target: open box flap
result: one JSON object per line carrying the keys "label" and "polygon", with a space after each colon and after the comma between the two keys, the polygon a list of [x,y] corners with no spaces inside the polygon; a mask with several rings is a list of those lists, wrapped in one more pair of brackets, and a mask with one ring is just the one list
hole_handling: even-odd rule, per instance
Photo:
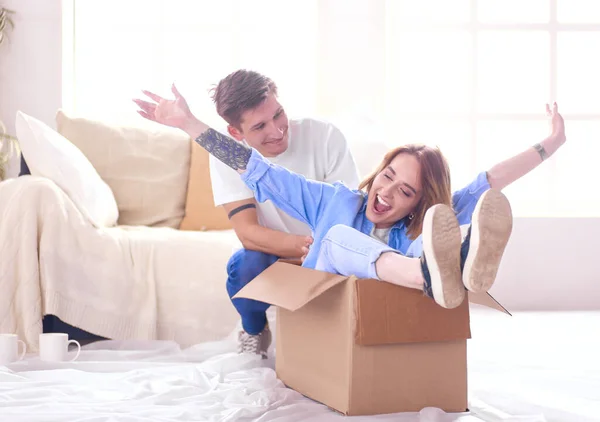
{"label": "open box flap", "polygon": [[468,297],[470,303],[478,304],[484,306],[494,309],[512,316],[508,310],[504,307],[495,299],[487,292],[482,293],[478,293],[468,292]]}
{"label": "open box flap", "polygon": [[332,287],[346,280],[349,277],[314,270],[284,262],[278,261],[260,274],[237,293],[233,298],[246,298],[260,301],[294,311],[300,308]]}

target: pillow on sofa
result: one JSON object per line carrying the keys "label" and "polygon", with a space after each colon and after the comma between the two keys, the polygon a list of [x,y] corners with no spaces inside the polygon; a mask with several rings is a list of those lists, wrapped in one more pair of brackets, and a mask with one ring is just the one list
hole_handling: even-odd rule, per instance
{"label": "pillow on sofa", "polygon": [[69,197],[86,218],[97,227],[110,227],[116,224],[118,217],[118,210],[115,198],[110,188],[101,178],[93,166],[79,149],[58,133],[42,122],[19,111],[16,118],[16,129],[22,154],[26,160],[32,175],[48,178],[58,185]]}
{"label": "pillow on sofa", "polygon": [[190,141],[187,135],[175,129],[154,125],[151,129],[120,126],[78,117],[71,117],[60,109],[56,116],[58,131],[80,149],[95,167],[102,178],[111,187],[119,208],[119,224],[126,225],[160,226],[178,228],[184,214],[190,159]]}
{"label": "pillow on sofa", "polygon": [[213,197],[209,166],[209,156],[208,152],[195,142],[191,141],[191,160],[185,210],[185,215],[180,227],[181,230],[225,230],[231,228],[231,224],[227,217],[225,210],[221,207],[215,207]]}

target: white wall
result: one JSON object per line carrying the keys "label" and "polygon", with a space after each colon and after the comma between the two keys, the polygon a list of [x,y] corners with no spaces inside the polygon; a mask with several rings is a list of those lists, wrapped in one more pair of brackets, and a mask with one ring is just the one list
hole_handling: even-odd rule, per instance
{"label": "white wall", "polygon": [[[513,234],[492,294],[509,309],[600,309],[600,219],[556,219],[522,218],[515,221]],[[35,116],[54,128],[54,115],[62,103],[61,9],[59,0],[3,0],[4,5],[17,11],[16,28],[11,37],[10,43],[0,49],[0,117],[6,124],[9,132],[14,133],[14,119],[17,109]]]}
{"label": "white wall", "polygon": [[514,223],[513,232],[496,282],[490,293],[510,309],[556,310],[561,309],[593,309],[600,310],[600,218],[517,218]]}
{"label": "white wall", "polygon": [[[10,134],[15,134],[15,116],[18,109],[55,127],[54,116],[61,104],[62,82],[61,66],[62,62],[61,11],[61,0],[3,0],[2,5],[17,12],[14,16],[15,29],[9,36],[8,42],[0,47],[0,117]],[[18,166],[14,162],[9,168],[9,176],[18,173]]]}

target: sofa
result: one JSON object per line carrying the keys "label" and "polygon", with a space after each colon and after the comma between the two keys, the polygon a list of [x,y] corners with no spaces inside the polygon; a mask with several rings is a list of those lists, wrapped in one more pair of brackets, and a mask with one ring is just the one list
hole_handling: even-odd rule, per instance
{"label": "sofa", "polygon": [[[21,176],[0,184],[0,202],[5,198],[23,209],[38,209],[31,222],[20,226],[35,226],[32,244],[18,247],[20,251],[36,248],[39,260],[34,276],[25,281],[13,276],[13,291],[19,292],[25,284],[40,291],[34,296],[22,297],[20,305],[6,305],[14,316],[2,322],[4,328],[20,334],[35,351],[38,332],[68,332],[72,338],[88,341],[100,338],[123,339],[128,338],[173,340],[184,346],[219,339],[231,333],[240,320],[225,291],[226,264],[233,251],[241,246],[222,209],[214,207],[208,163],[208,154],[184,134],[149,122],[133,127],[71,115],[59,109],[56,115],[56,131],[45,126],[34,147],[24,144],[29,135],[18,134],[23,152]],[[79,173],[63,174],[71,162],[66,161],[49,170],[43,171],[54,151],[38,156],[50,138],[77,147],[73,154],[82,154],[112,193],[118,209],[118,220],[113,224],[96,224],[77,203],[79,199],[67,186]],[[372,170],[387,149],[386,145],[357,142],[351,145],[362,177]],[[20,310],[33,301],[35,296],[40,303],[25,322]],[[34,229],[22,228],[23,232],[14,232],[14,238],[27,238]],[[83,181],[79,187],[86,191],[92,183]],[[0,225],[0,235],[14,229]],[[23,273],[18,267],[4,273]]]}

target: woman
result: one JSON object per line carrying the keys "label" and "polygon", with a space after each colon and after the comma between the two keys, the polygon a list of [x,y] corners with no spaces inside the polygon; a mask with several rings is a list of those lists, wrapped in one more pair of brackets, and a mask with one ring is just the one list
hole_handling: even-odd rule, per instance
{"label": "woman", "polygon": [[[140,108],[139,113],[145,118],[183,130],[210,153],[239,173],[258,201],[270,200],[287,213],[311,226],[315,240],[302,265],[307,267],[348,275],[374,278],[411,288],[421,289],[441,306],[451,309],[461,304],[465,296],[465,288],[474,292],[487,291],[492,285],[512,228],[510,205],[500,190],[530,171],[565,142],[564,123],[555,103],[552,112],[547,104],[547,113],[552,116],[552,134],[542,142],[480,174],[469,186],[451,195],[448,165],[440,151],[426,146],[410,145],[390,151],[376,171],[361,185],[362,191],[353,191],[341,184],[327,184],[306,179],[283,168],[272,164],[251,148],[215,131],[194,117],[182,95],[172,86],[175,100],[167,100],[151,93],[145,92],[154,102],[134,100]],[[466,237],[462,243],[459,224],[471,224]]]}

